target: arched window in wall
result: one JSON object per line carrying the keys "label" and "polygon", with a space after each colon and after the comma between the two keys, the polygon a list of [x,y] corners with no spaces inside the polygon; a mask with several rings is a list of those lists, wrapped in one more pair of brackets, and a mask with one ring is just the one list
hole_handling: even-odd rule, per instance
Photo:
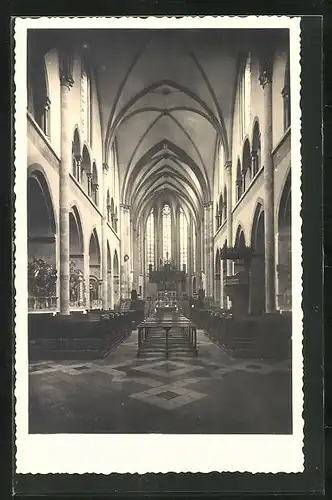
{"label": "arched window in wall", "polygon": [[83,57],[82,61],[81,74],[81,94],[80,98],[81,110],[81,117],[80,121],[82,134],[87,142],[91,145],[91,88],[91,78],[87,63]]}
{"label": "arched window in wall", "polygon": [[163,240],[163,257],[164,261],[170,261],[172,256],[171,253],[171,246],[172,240],[171,236],[172,226],[172,222],[171,209],[169,205],[165,204],[162,210],[162,218]]}
{"label": "arched window in wall", "polygon": [[154,213],[154,209],[152,208],[148,217],[146,227],[146,255],[147,271],[149,271],[150,266],[154,269],[155,257],[155,228]]}
{"label": "arched window in wall", "polygon": [[187,271],[188,263],[188,226],[186,217],[183,209],[181,208],[180,207],[179,214],[180,237],[180,266],[181,270]]}
{"label": "arched window in wall", "polygon": [[290,93],[290,73],[289,60],[288,58],[286,65],[284,83],[284,87],[282,91],[283,103],[284,126],[284,130],[288,130],[287,129],[291,124],[291,114]]}
{"label": "arched window in wall", "polygon": [[251,56],[250,52],[247,56],[243,70],[240,82],[239,95],[239,110],[240,126],[241,140],[245,136],[248,131],[248,127],[250,126],[251,108]]}

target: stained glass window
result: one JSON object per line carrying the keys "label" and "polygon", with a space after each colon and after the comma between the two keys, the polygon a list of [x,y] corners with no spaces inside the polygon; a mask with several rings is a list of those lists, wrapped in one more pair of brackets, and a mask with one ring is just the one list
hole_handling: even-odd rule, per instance
{"label": "stained glass window", "polygon": [[163,257],[164,261],[171,260],[172,255],[171,254],[171,244],[172,240],[171,236],[172,224],[171,209],[169,205],[165,204],[162,211],[162,219],[163,241]]}
{"label": "stained glass window", "polygon": [[147,254],[146,256],[147,270],[149,270],[149,265],[153,265],[151,266],[154,267],[155,255],[155,246],[154,237],[155,233],[154,218],[154,209],[152,209],[149,215],[147,220],[146,235],[146,250]]}

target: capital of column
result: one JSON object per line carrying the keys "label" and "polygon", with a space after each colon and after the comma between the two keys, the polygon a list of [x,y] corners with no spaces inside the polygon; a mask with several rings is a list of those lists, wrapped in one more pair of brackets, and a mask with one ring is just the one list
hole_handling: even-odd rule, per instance
{"label": "capital of column", "polygon": [[129,211],[130,209],[130,205],[124,204],[125,203],[120,203],[120,209],[122,209],[124,211]]}
{"label": "capital of column", "polygon": [[272,81],[270,73],[268,70],[263,70],[259,76],[259,81],[263,89],[264,89],[266,85]]}
{"label": "capital of column", "polygon": [[45,100],[45,106],[44,104],[45,111],[49,111],[50,109],[51,102],[48,96],[47,96]]}
{"label": "capital of column", "polygon": [[205,205],[203,205],[205,209],[208,209],[212,207],[213,205],[213,201],[209,201],[205,203],[203,204]]}
{"label": "capital of column", "polygon": [[229,159],[228,161],[226,161],[225,165],[225,169],[226,171],[230,171],[232,166],[232,163]]}
{"label": "capital of column", "polygon": [[59,71],[60,75],[60,84],[66,87],[70,90],[74,83],[73,76],[73,56],[70,50],[66,48],[62,47],[62,51],[60,48]]}
{"label": "capital of column", "polygon": [[106,173],[108,172],[109,168],[109,166],[107,162],[104,162],[102,166],[103,167],[103,171]]}
{"label": "capital of column", "polygon": [[76,162],[76,164],[79,168],[81,166],[82,158],[80,154],[76,154],[78,155],[74,155],[74,158]]}

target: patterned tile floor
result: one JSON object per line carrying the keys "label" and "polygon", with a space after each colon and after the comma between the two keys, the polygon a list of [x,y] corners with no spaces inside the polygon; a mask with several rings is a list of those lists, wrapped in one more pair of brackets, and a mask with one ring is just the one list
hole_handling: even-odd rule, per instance
{"label": "patterned tile floor", "polygon": [[137,331],[133,331],[130,337],[105,359],[91,362],[51,362],[32,363],[29,368],[30,408],[30,433],[90,433],[94,432],[105,433],[113,432],[134,433],[291,433],[291,368],[289,362],[265,362],[261,360],[234,360],[212,342],[202,330],[198,330],[198,342],[199,354],[197,358],[187,357],[166,360],[159,356],[142,359],[136,359]]}

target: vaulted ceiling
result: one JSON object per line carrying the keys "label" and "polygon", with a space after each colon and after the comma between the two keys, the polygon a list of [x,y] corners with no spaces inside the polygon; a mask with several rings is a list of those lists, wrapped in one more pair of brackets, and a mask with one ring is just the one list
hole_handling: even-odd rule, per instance
{"label": "vaulted ceiling", "polygon": [[232,115],[235,85],[237,76],[238,50],[233,43],[226,43],[225,33],[218,31],[154,31],[105,32],[102,46],[95,52],[93,39],[90,50],[94,53],[102,115],[102,126],[106,152],[115,140],[118,157],[121,201],[132,206],[133,212],[139,214],[145,207],[149,208],[157,197],[172,195],[189,208],[197,218],[201,212],[203,203],[210,199],[217,142],[223,142],[227,157],[232,126]]}
{"label": "vaulted ceiling", "polygon": [[249,49],[249,44],[253,42],[252,33],[235,30],[127,30],[108,30],[75,31],[76,42],[86,51],[94,67],[98,92],[105,160],[109,155],[111,146],[115,142],[118,159],[121,201],[130,205],[135,213],[140,214],[145,207],[149,208],[157,197],[172,194],[198,217],[202,210],[203,203],[210,200],[213,182],[216,150],[219,141],[223,144],[226,160],[230,155],[230,150],[235,92],[240,56]]}

